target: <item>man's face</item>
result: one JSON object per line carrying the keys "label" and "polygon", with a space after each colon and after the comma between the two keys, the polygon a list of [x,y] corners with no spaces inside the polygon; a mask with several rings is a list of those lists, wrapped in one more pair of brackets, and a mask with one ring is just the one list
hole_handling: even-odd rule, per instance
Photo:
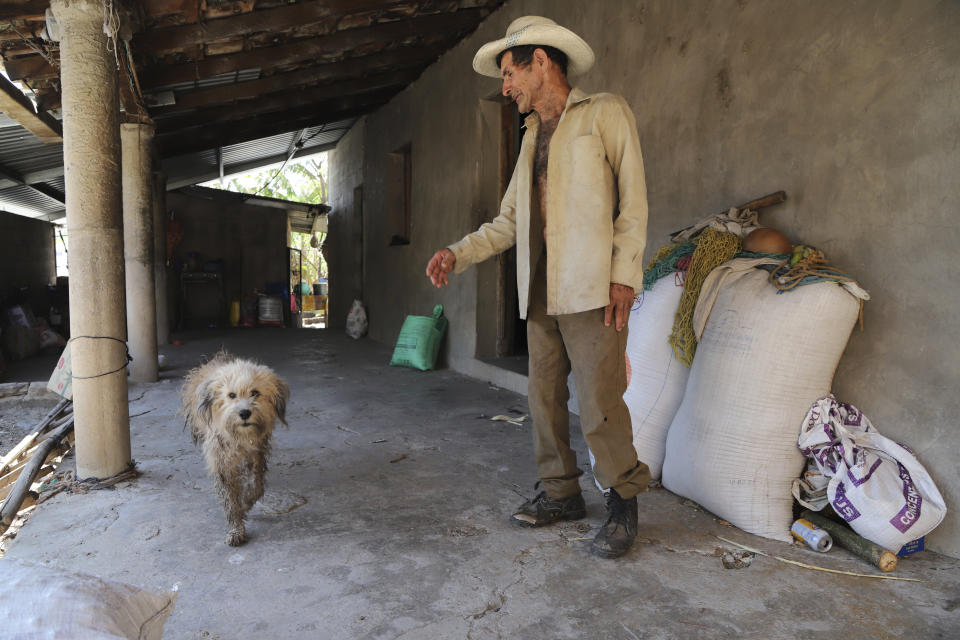
{"label": "man's face", "polygon": [[542,84],[542,79],[535,69],[536,65],[534,60],[526,67],[514,64],[512,53],[508,50],[501,59],[502,94],[510,98],[515,102],[520,113],[526,113],[532,110],[534,100],[538,97]]}

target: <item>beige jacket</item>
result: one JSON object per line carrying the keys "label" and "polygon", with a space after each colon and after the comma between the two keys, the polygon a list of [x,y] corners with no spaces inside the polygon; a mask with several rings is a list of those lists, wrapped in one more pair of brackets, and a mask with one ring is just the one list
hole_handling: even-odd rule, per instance
{"label": "beige jacket", "polygon": [[[547,303],[549,315],[569,314],[608,306],[610,282],[641,289],[643,272],[642,257],[646,240],[647,200],[642,156],[634,117],[623,97],[607,93],[587,95],[575,87],[570,93],[549,149],[547,195]],[[455,273],[460,273],[472,265],[517,245],[517,280],[520,318],[526,318],[534,260],[538,259],[543,241],[531,229],[532,168],[540,117],[534,112],[525,121],[527,128],[514,172],[502,201],[499,216],[449,247],[456,256]]]}

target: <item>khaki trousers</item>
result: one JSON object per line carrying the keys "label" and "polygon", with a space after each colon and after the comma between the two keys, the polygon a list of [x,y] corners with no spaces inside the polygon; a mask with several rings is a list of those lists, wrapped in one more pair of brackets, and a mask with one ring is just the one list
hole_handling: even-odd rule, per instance
{"label": "khaki trousers", "polygon": [[622,397],[626,387],[625,354],[627,327],[618,333],[614,326],[607,327],[603,325],[604,308],[573,314],[550,316],[546,313],[545,252],[539,260],[532,283],[527,322],[529,358],[529,404],[534,424],[534,448],[540,481],[550,498],[564,498],[580,493],[579,477],[582,473],[570,445],[567,379],[572,370],[579,404],[581,427],[585,439],[595,458],[594,475],[603,488],[615,488],[621,497],[629,498],[646,489],[651,477],[647,465],[639,462],[634,447],[629,412]]}

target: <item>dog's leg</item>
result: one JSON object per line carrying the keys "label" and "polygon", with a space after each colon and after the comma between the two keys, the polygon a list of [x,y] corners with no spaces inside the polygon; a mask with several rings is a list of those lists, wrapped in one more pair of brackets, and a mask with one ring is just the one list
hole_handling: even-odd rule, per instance
{"label": "dog's leg", "polygon": [[265,488],[265,477],[267,469],[266,458],[261,452],[256,457],[254,463],[251,468],[247,470],[249,482],[244,485],[246,490],[245,495],[245,506],[247,510],[251,509],[256,502],[263,496]]}
{"label": "dog's leg", "polygon": [[241,494],[242,479],[237,477],[227,479],[219,475],[217,483],[217,492],[221,499],[228,523],[228,532],[226,538],[226,543],[231,546],[240,546],[246,541],[245,525],[244,521],[248,509],[244,506]]}

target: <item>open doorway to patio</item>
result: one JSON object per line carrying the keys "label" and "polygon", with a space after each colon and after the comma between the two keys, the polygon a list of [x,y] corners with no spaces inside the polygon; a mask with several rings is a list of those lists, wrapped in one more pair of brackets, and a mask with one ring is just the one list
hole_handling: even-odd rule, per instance
{"label": "open doorway to patio", "polygon": [[323,253],[326,231],[314,233],[291,231],[289,235],[290,279],[290,290],[296,293],[294,297],[300,313],[300,326],[304,328],[326,328],[328,323],[328,268]]}
{"label": "open doorway to patio", "polygon": [[[523,374],[527,374],[528,358],[525,320],[520,320],[516,280],[517,252],[515,247],[478,266],[477,319],[477,358],[494,365]],[[499,214],[501,200],[510,181],[517,159],[524,130],[522,118],[511,101],[498,93],[480,101],[484,131],[490,132],[482,138],[480,185],[481,199],[485,222],[492,220]]]}
{"label": "open doorway to patio", "polygon": [[281,162],[241,174],[223,177],[203,185],[243,194],[245,201],[286,210],[286,225],[285,246],[287,257],[287,282],[279,284],[281,292],[274,292],[274,300],[292,327],[325,328],[328,324],[328,270],[324,244],[327,236],[328,188],[327,174],[328,164],[326,151],[322,153],[297,158],[295,152]]}

